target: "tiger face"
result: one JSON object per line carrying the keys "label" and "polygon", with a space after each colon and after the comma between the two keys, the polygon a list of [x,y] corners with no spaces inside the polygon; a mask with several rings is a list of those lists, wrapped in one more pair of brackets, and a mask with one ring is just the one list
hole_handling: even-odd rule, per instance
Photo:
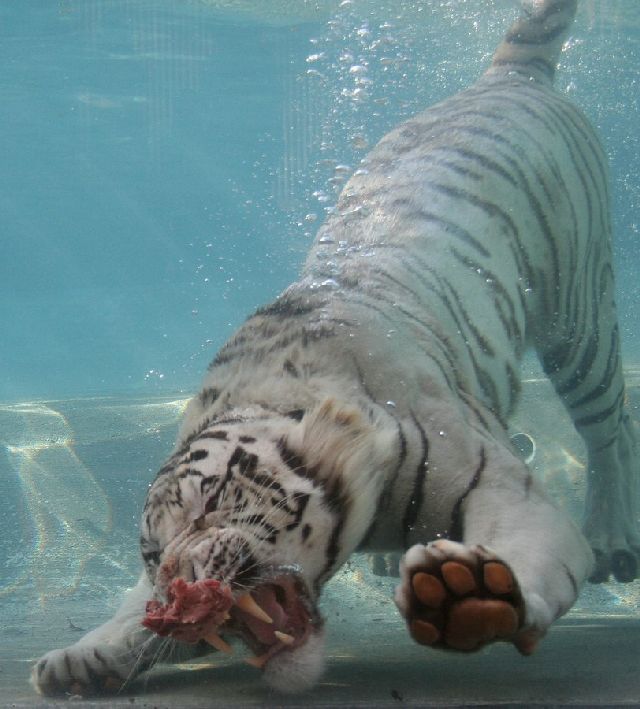
{"label": "tiger face", "polygon": [[298,691],[316,682],[323,669],[323,622],[316,606],[321,587],[352,551],[354,538],[365,531],[346,523],[347,515],[358,508],[339,471],[353,463],[363,467],[368,433],[356,414],[340,411],[331,402],[299,421],[285,416],[247,420],[227,418],[206,426],[187,441],[160,472],[150,488],[143,513],[141,543],[142,554],[157,601],[166,602],[169,583],[177,577],[190,581],[215,579],[229,586],[237,599],[248,593],[269,619],[233,606],[230,619],[219,630],[225,636],[239,636],[256,655],[250,662],[262,668],[268,684],[281,690]]}

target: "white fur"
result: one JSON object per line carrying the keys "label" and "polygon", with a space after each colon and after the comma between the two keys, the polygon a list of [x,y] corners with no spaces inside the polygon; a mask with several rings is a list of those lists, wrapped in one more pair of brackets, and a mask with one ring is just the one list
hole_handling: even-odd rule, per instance
{"label": "white fur", "polygon": [[272,688],[285,694],[301,693],[315,685],[325,671],[325,631],[321,630],[312,634],[304,645],[291,652],[286,651],[275,656],[265,667],[264,678],[267,684]]}

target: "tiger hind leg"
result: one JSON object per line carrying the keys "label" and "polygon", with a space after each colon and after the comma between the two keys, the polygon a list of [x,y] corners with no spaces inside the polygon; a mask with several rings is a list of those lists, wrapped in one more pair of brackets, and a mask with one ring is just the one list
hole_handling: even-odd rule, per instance
{"label": "tiger hind leg", "polygon": [[495,641],[511,641],[524,654],[531,654],[540,635],[525,628],[525,603],[514,573],[504,561],[481,545],[469,546],[447,540],[439,540],[426,545],[417,544],[408,550],[401,564],[401,582],[396,590],[395,601],[407,623],[410,634],[417,643],[434,647],[469,652]]}
{"label": "tiger hind leg", "polygon": [[589,580],[594,583],[605,582],[611,574],[620,582],[631,582],[640,575],[640,461],[638,457],[635,425],[626,409],[626,397],[619,352],[619,342],[613,302],[599,305],[598,326],[590,337],[579,339],[580,346],[575,352],[568,347],[556,348],[542,357],[544,368],[565,405],[587,448],[587,485],[583,529],[596,559],[595,568]]}
{"label": "tiger hind leg", "polygon": [[615,433],[604,445],[595,445],[586,432],[582,432],[588,447],[588,483],[585,510],[584,532],[592,547],[596,562],[594,570],[589,580],[594,583],[605,582],[611,574],[620,582],[630,582],[640,576],[640,481],[634,425],[627,413],[621,407],[616,417],[618,421]]}
{"label": "tiger hind leg", "polygon": [[400,572],[399,567],[401,558],[401,554],[394,552],[387,552],[385,553],[373,553],[368,555],[368,560],[371,571],[374,575],[384,577],[400,577]]}

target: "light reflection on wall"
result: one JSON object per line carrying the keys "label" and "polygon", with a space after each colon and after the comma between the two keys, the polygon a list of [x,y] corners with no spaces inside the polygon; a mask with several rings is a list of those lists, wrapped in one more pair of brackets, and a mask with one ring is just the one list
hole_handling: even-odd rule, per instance
{"label": "light reflection on wall", "polygon": [[99,552],[111,527],[111,506],[108,498],[74,450],[73,430],[60,412],[40,402],[0,407],[0,416],[10,424],[1,428],[11,467],[21,484],[25,506],[29,515],[32,543],[24,551],[25,559],[19,575],[0,587],[0,596],[9,593],[25,583],[32,583],[41,602],[45,602],[46,598],[72,591],[77,583],[87,560]]}
{"label": "light reflection on wall", "polygon": [[[71,593],[76,589],[88,562],[98,556],[107,567],[121,568],[120,550],[113,547],[112,533],[119,537],[119,530],[113,530],[113,489],[105,490],[96,478],[95,472],[76,452],[82,447],[94,447],[94,452],[109,457],[107,446],[117,444],[135,449],[154,440],[161,429],[173,431],[188,399],[162,400],[120,400],[99,398],[58,402],[28,402],[0,406],[0,444],[6,451],[10,474],[18,484],[19,506],[24,510],[19,529],[13,530],[7,541],[17,545],[0,578],[0,597],[32,588],[41,604],[54,597]],[[116,458],[113,463],[113,474],[130,466],[125,450],[122,459]],[[141,477],[130,482],[143,494],[152,477]],[[136,553],[137,540],[135,536],[122,540],[129,552]],[[169,450],[156,450],[158,460]]]}

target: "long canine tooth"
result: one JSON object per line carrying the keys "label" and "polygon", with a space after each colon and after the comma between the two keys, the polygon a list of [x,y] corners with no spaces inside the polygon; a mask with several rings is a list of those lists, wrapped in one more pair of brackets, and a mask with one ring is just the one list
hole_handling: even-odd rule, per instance
{"label": "long canine tooth", "polygon": [[264,655],[247,658],[244,661],[245,663],[257,668],[262,669],[266,663],[269,658],[269,654],[265,653]]}
{"label": "long canine tooth", "polygon": [[294,643],[296,639],[292,635],[276,630],[274,634],[276,638],[286,645],[290,645]]}
{"label": "long canine tooth", "polygon": [[258,619],[269,624],[273,624],[273,619],[265,612],[249,594],[246,594],[237,599],[236,604],[241,610]]}
{"label": "long canine tooth", "polygon": [[225,653],[229,654],[233,654],[233,648],[215,632],[212,632],[207,635],[204,638],[207,642],[218,650]]}

